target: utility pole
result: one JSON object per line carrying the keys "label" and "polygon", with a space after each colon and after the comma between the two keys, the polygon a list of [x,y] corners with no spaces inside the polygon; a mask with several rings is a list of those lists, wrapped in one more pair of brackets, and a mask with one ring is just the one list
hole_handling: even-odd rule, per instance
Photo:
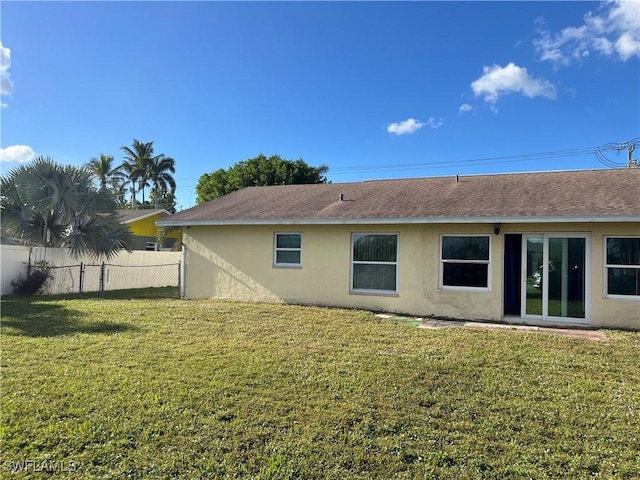
{"label": "utility pole", "polygon": [[632,154],[635,149],[635,143],[631,143],[629,146],[628,151],[628,156],[627,167],[630,168],[636,168],[640,166],[638,159],[634,159],[632,158]]}
{"label": "utility pole", "polygon": [[[599,162],[607,167],[612,168],[624,168],[625,166],[628,168],[640,168],[640,160],[636,158],[633,158],[633,153],[637,146],[640,145],[640,136],[632,140],[619,143],[609,143],[595,149],[595,155]],[[627,149],[627,160],[625,163],[623,160],[619,161],[614,160],[607,157],[604,152],[609,151],[616,151],[616,156]]]}

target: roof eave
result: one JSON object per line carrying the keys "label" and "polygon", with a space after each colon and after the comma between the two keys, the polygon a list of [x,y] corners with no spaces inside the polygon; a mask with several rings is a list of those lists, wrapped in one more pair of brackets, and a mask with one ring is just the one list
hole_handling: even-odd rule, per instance
{"label": "roof eave", "polygon": [[171,215],[171,213],[165,209],[161,209],[157,210],[154,210],[153,212],[138,216],[131,219],[120,222],[123,224],[128,224],[145,219],[158,215],[162,214],[165,215]]}
{"label": "roof eave", "polygon": [[506,216],[484,217],[430,217],[408,218],[345,218],[317,219],[251,219],[229,220],[218,219],[200,220],[160,220],[156,222],[156,226],[207,226],[242,225],[246,226],[257,225],[342,225],[377,224],[381,225],[392,224],[459,224],[482,223],[576,223],[640,222],[640,216],[631,214],[622,214],[618,215],[574,215],[552,216]]}

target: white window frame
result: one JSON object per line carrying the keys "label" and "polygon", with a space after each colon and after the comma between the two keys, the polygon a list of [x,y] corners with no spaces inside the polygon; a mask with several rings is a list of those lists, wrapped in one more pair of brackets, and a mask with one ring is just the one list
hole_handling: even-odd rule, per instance
{"label": "white window frame", "polygon": [[[382,295],[393,296],[398,296],[399,290],[399,267],[400,237],[397,232],[354,232],[351,234],[350,275],[349,293],[354,294]],[[396,262],[369,261],[354,261],[354,247],[356,236],[360,235],[389,236],[396,236]],[[354,264],[368,264],[391,265],[395,265],[395,286],[394,290],[360,289],[353,289],[354,275]]]}
{"label": "white window frame", "polygon": [[[274,232],[273,241],[274,248],[273,253],[273,268],[302,268],[302,232]],[[277,239],[279,235],[298,235],[300,238],[300,248],[290,248],[278,247]],[[300,253],[300,263],[279,263],[277,260],[277,254],[281,251],[296,251]]]}
{"label": "white window frame", "polygon": [[609,294],[608,291],[608,268],[622,268],[635,269],[639,270],[638,274],[640,275],[640,265],[630,265],[608,264],[607,261],[608,256],[607,247],[607,240],[610,239],[620,238],[639,239],[640,241],[640,236],[628,235],[609,235],[604,237],[604,250],[603,254],[604,274],[604,279],[603,283],[604,287],[604,298],[624,300],[640,300],[640,296],[636,295],[631,295]]}
{"label": "white window frame", "polygon": [[[439,288],[442,290],[479,292],[487,292],[491,291],[492,253],[492,235],[488,234],[440,234],[439,259]],[[443,259],[443,241],[445,237],[484,237],[489,239],[488,251],[489,255],[487,260],[463,260]],[[444,263],[466,264],[487,264],[487,287],[457,286],[444,285]]]}

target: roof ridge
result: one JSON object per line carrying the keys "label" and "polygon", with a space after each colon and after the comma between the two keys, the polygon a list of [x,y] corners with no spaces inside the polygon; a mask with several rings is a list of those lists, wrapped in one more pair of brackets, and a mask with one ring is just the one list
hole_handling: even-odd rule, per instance
{"label": "roof ridge", "polygon": [[585,169],[572,170],[457,176],[445,176],[337,183],[282,185],[259,188],[245,188],[178,213],[168,222],[199,222],[204,221],[227,222],[274,222],[284,220],[291,223],[312,219],[319,222],[352,221],[360,219],[419,219],[442,218],[458,219],[497,218],[572,218],[576,219],[607,218],[611,221],[626,216],[630,219],[640,218],[640,169]]}
{"label": "roof ridge", "polygon": [[251,185],[229,193],[229,195],[241,190],[256,188],[287,187],[295,186],[299,187],[306,186],[352,185],[357,185],[366,183],[400,181],[413,181],[431,179],[482,177],[490,177],[528,175],[572,173],[603,172],[607,171],[630,170],[626,167],[614,168],[608,168],[575,169],[553,170],[502,172],[476,173],[468,173],[427,176],[390,178],[368,179],[358,181],[338,182],[314,183],[283,184],[275,185]]}
{"label": "roof ridge", "polygon": [[[575,173],[619,170],[627,170],[627,167],[609,168],[603,168],[580,169],[558,170],[547,170],[516,172],[498,172],[458,174],[452,174],[431,176],[409,177],[393,178],[371,179],[364,180],[358,183],[386,181],[409,180],[436,179],[441,178],[453,178],[457,177],[462,178],[488,176],[500,176],[523,175],[541,174],[560,173]],[[357,182],[348,182],[352,184]]]}

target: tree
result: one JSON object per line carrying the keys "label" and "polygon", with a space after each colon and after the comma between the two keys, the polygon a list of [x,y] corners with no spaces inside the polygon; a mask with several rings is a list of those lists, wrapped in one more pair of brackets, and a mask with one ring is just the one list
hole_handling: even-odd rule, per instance
{"label": "tree", "polygon": [[113,167],[114,157],[111,155],[100,154],[100,158],[93,158],[84,166],[99,180],[101,188],[106,189],[108,184],[111,184],[113,180],[118,180],[122,178],[121,166]]}
{"label": "tree", "polygon": [[196,189],[197,197],[195,201],[199,204],[248,186],[261,186],[295,184],[327,183],[325,175],[328,171],[328,166],[324,165],[317,167],[312,167],[301,159],[295,160],[286,160],[277,155],[273,155],[267,158],[265,155],[261,154],[256,157],[245,161],[238,162],[227,170],[221,169],[209,174],[203,174],[199,179]]}
{"label": "tree", "polygon": [[175,190],[175,181],[171,174],[175,173],[175,161],[171,158],[163,154],[154,155],[154,151],[153,142],[142,142],[134,138],[133,140],[132,147],[124,146],[120,148],[125,154],[123,163],[121,167],[127,178],[131,187],[131,208],[136,208],[136,192],[142,192],[142,205],[145,206],[145,187],[152,187],[152,190],[157,192],[166,191],[170,188]]}
{"label": "tree", "polygon": [[128,227],[120,223],[117,206],[110,191],[103,188],[98,189],[94,184],[95,176],[86,169],[57,164],[50,157],[39,157],[30,163],[15,168],[1,179],[2,194],[1,201],[2,221],[1,226],[2,234],[22,244],[49,247],[68,247],[74,257],[86,253],[97,257],[103,256],[108,259],[122,249],[132,251],[133,239]]}
{"label": "tree", "polygon": [[122,165],[115,167],[113,166],[114,158],[112,155],[107,155],[101,154],[99,158],[93,158],[84,166],[92,173],[93,173],[100,183],[101,188],[111,191],[119,208],[125,208],[129,205],[125,198],[128,190],[131,183],[127,175],[122,171]]}
{"label": "tree", "polygon": [[196,203],[200,204],[227,194],[234,190],[229,184],[228,175],[229,177],[228,170],[220,169],[209,174],[205,174],[201,175],[196,186]]}
{"label": "tree", "polygon": [[142,201],[144,204],[144,188],[148,186],[148,176],[149,166],[153,158],[153,142],[142,142],[134,138],[131,148],[127,146],[120,147],[125,154],[121,167],[131,184],[131,208],[136,208],[136,193],[142,191]]}
{"label": "tree", "polygon": [[173,214],[176,212],[176,201],[175,190],[170,190],[165,192],[161,192],[157,199],[156,199],[153,191],[150,195],[156,209],[164,209]]}
{"label": "tree", "polygon": [[117,205],[119,209],[124,209],[131,208],[131,204],[126,200],[127,193],[132,191],[131,183],[127,176],[123,174],[121,177],[115,178],[111,178],[109,185],[109,190],[113,195]]}
{"label": "tree", "polygon": [[172,158],[161,155],[153,159],[149,166],[149,177],[152,187],[151,195],[154,197],[154,208],[159,209],[159,201],[162,196],[167,194],[170,191],[175,193],[176,184],[174,179],[171,174],[175,174],[175,162]]}

